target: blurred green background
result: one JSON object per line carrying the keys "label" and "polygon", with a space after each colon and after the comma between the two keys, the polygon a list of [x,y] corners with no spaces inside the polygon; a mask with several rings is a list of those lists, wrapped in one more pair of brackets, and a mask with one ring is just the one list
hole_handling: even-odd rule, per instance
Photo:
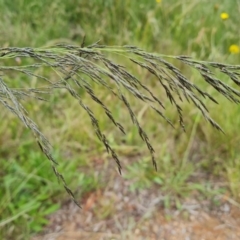
{"label": "blurred green background", "polygon": [[[80,45],[85,34],[87,45],[99,40],[106,45],[120,45],[129,44],[138,46],[148,51],[171,55],[188,55],[197,59],[222,62],[232,64],[240,64],[240,55],[237,50],[240,45],[240,30],[239,26],[240,4],[239,0],[210,1],[200,0],[164,1],[144,0],[140,1],[126,0],[117,1],[109,0],[68,0],[42,1],[30,0],[16,0],[8,1],[0,0],[0,47],[16,46],[21,47],[40,47],[66,40]],[[135,191],[155,185],[155,189],[174,201],[184,201],[185,197],[193,196],[200,199],[211,198],[225,193],[236,201],[240,201],[240,154],[238,129],[240,129],[239,106],[230,103],[207,86],[196,73],[181,65],[179,69],[198,85],[205,88],[220,101],[218,107],[209,102],[210,115],[225,129],[225,135],[211,128],[191,105],[183,104],[186,128],[186,134],[180,129],[173,129],[153,114],[144,110],[133,100],[133,107],[155,148],[159,168],[158,173],[154,171],[148,151],[139,137],[137,131],[126,116],[127,111],[122,109],[120,104],[111,100],[111,96],[102,89],[94,89],[99,97],[106,100],[115,117],[126,127],[128,134],[120,138],[115,130],[106,120],[96,105],[89,103],[98,116],[99,121],[110,141],[122,158],[131,160],[131,165],[125,164],[123,178],[132,179],[131,190]],[[31,234],[39,232],[47,223],[46,216],[60,208],[62,202],[69,198],[53,174],[49,163],[39,150],[30,132],[13,116],[1,106],[0,123],[0,159],[1,163],[0,176],[1,187],[0,192],[0,239],[27,239]],[[56,158],[60,164],[60,169],[71,189],[76,190],[76,196],[80,199],[89,192],[106,187],[109,183],[103,181],[105,174],[116,175],[115,167],[94,135],[90,122],[84,111],[69,96],[62,100],[59,96],[53,95],[50,103],[38,105],[30,105],[32,116],[54,146]],[[167,106],[168,116],[172,119],[178,118],[170,103]],[[19,77],[13,75],[12,78],[18,86]],[[235,45],[235,53],[231,48]]]}

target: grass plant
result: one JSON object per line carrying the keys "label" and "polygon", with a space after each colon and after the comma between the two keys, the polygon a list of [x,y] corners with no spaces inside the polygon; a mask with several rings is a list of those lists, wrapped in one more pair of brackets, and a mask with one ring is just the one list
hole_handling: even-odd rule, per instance
{"label": "grass plant", "polygon": [[[205,81],[228,100],[234,103],[239,103],[240,92],[222,81],[215,75],[213,70],[217,70],[229,77],[235,84],[240,85],[240,65],[230,65],[216,62],[198,61],[186,56],[172,56],[149,53],[133,46],[113,47],[109,47],[96,43],[84,48],[84,39],[81,46],[62,44],[41,49],[25,48],[4,48],[0,49],[0,58],[4,61],[8,61],[6,66],[1,66],[0,69],[3,73],[3,77],[0,78],[1,96],[0,101],[3,106],[19,118],[22,123],[32,132],[41,150],[50,161],[53,171],[66,190],[76,203],[73,192],[70,190],[65,181],[63,175],[58,172],[57,167],[57,162],[52,155],[52,149],[48,140],[29,116],[28,112],[21,102],[28,98],[34,97],[37,100],[44,101],[42,95],[51,94],[56,90],[65,90],[75,99],[86,112],[90,119],[93,128],[97,137],[102,143],[107,151],[117,163],[119,173],[121,174],[121,164],[119,158],[99,126],[98,120],[94,113],[83,100],[81,95],[77,89],[82,90],[96,103],[101,107],[111,122],[118,128],[121,133],[125,134],[124,127],[115,119],[105,103],[94,93],[92,83],[95,83],[111,92],[115,98],[122,102],[128,112],[133,123],[136,127],[138,134],[146,145],[151,155],[153,166],[157,171],[157,165],[154,154],[154,150],[146,133],[140,124],[124,92],[128,92],[140,102],[145,103],[173,127],[174,125],[164,112],[165,108],[164,98],[161,99],[134,75],[127,71],[125,67],[116,63],[103,54],[109,52],[123,57],[125,61],[130,61],[144,69],[154,76],[164,90],[165,96],[176,110],[181,128],[185,131],[184,122],[184,114],[178,102],[186,100],[194,105],[214,128],[223,132],[220,126],[210,117],[206,104],[202,101],[200,97],[206,98],[217,104],[219,103],[208,93],[189,81],[181,72],[178,68],[165,59],[175,59],[197,70]],[[36,87],[32,88],[12,88],[11,83],[6,83],[3,78],[7,72],[15,72],[36,79]],[[43,74],[37,74],[43,71],[45,67],[53,70],[56,74],[55,81],[51,81]],[[17,59],[21,62],[26,62],[26,64],[19,66],[13,66],[8,64],[12,59]],[[27,63],[28,58],[34,61],[31,63]]]}
{"label": "grass plant", "polygon": [[[177,1],[136,1],[126,0],[118,2],[108,0],[80,1],[82,2],[57,0],[53,2],[21,0],[17,1],[0,1],[1,25],[0,41],[1,45],[1,82],[0,149],[1,166],[0,175],[1,184],[0,199],[0,239],[27,239],[32,232],[40,231],[46,223],[46,214],[60,207],[61,199],[68,199],[56,181],[51,166],[70,195],[74,194],[78,201],[88,192],[106,186],[102,179],[105,172],[115,172],[111,163],[112,159],[106,152],[106,147],[117,163],[117,168],[123,170],[123,177],[133,181],[130,186],[132,192],[155,185],[165,196],[165,206],[169,206],[171,198],[176,202],[199,191],[199,198],[214,198],[224,193],[232,200],[239,201],[239,134],[235,133],[240,126],[239,113],[238,99],[239,64],[239,21],[240,6],[238,1]],[[97,38],[101,38],[101,43],[107,45],[92,44]],[[151,161],[158,166],[158,172],[151,166]],[[33,142],[38,142],[45,156],[39,152],[39,146]],[[87,36],[86,43],[82,44],[83,35]],[[227,18],[222,19],[222,13],[227,13]],[[213,128],[223,129],[225,134]],[[211,123],[206,124],[204,118]],[[46,156],[51,160],[46,162]]]}

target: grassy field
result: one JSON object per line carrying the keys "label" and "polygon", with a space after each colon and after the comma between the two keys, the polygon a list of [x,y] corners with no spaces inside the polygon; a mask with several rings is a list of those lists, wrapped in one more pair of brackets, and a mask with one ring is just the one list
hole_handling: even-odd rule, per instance
{"label": "grassy field", "polygon": [[[100,39],[103,45],[135,45],[150,52],[172,55],[187,55],[197,59],[240,65],[240,54],[237,47],[240,46],[240,31],[239,26],[240,4],[238,0],[211,1],[199,0],[139,1],[125,0],[121,1],[101,0],[64,1],[60,0],[51,1],[21,0],[17,1],[0,1],[1,27],[0,42],[2,47],[14,46],[21,47],[41,47],[63,41],[68,41],[80,45],[85,34],[87,46]],[[134,179],[129,187],[134,191],[156,185],[156,189],[166,196],[166,208],[173,204],[181,204],[185,197],[193,196],[200,199],[209,198],[214,200],[216,196],[225,194],[237,202],[240,200],[240,151],[239,146],[240,136],[237,131],[240,127],[239,106],[226,100],[204,82],[196,72],[176,61],[172,62],[193,82],[204,89],[219,101],[219,106],[206,100],[212,117],[224,129],[225,135],[211,127],[194,107],[186,102],[181,104],[185,122],[186,134],[177,123],[177,113],[169,101],[164,101],[167,115],[174,123],[175,130],[144,105],[139,105],[139,101],[129,98],[132,107],[155,149],[158,166],[157,173],[153,168],[148,150],[139,136],[136,128],[132,126],[127,110],[105,90],[93,84],[96,95],[106,103],[116,119],[125,126],[127,134],[123,137],[107,119],[100,108],[82,91],[82,96],[99,119],[99,123],[110,142],[121,158],[128,159],[131,163],[124,166],[123,178]],[[1,163],[0,178],[1,185],[0,198],[0,239],[26,239],[33,233],[39,232],[47,223],[46,216],[59,208],[62,202],[69,197],[58,182],[47,160],[40,151],[31,133],[1,105],[0,128],[0,159]],[[30,112],[30,116],[37,122],[54,147],[54,155],[60,164],[59,169],[63,174],[67,183],[79,199],[89,192],[106,186],[101,173],[116,170],[108,163],[112,161],[95,135],[88,116],[70,96],[59,93],[50,96],[50,102],[37,104],[32,101],[27,102],[26,107]],[[140,77],[142,81],[160,95],[163,94],[163,90],[148,73],[111,54],[109,55]],[[12,86],[19,87],[25,79],[10,72],[6,79],[11,82]],[[95,158],[103,159],[101,169],[95,170]],[[231,84],[229,80],[220,74],[220,78]],[[26,83],[33,87],[37,84],[34,81]],[[54,77],[50,71],[46,73],[50,78]],[[2,60],[1,65],[8,64]],[[16,65],[20,64],[16,58]]]}

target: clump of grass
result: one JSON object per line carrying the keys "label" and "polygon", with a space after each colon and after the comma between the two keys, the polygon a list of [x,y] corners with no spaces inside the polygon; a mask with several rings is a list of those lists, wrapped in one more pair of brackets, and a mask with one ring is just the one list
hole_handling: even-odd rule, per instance
{"label": "clump of grass", "polygon": [[[222,95],[229,100],[235,103],[239,103],[240,92],[220,80],[216,75],[216,71],[219,71],[230,78],[235,84],[240,85],[240,65],[230,65],[216,62],[198,61],[186,56],[172,56],[153,53],[149,53],[143,50],[133,46],[110,46],[101,45],[97,42],[89,46],[84,46],[84,40],[81,46],[71,45],[64,43],[42,48],[18,48],[14,47],[0,48],[0,59],[5,65],[0,66],[1,75],[0,80],[0,103],[12,113],[16,115],[19,119],[33,134],[41,150],[50,161],[53,171],[68,193],[78,205],[73,193],[65,181],[63,175],[57,170],[57,163],[52,154],[52,147],[48,140],[36,124],[29,116],[29,114],[23,104],[24,100],[31,98],[41,101],[47,100],[46,97],[57,90],[66,90],[80,105],[85,110],[89,117],[96,135],[105,147],[108,152],[116,162],[120,175],[121,173],[121,164],[118,156],[102,131],[97,118],[94,113],[83,100],[78,91],[83,89],[88,95],[94,101],[102,108],[109,119],[119,130],[123,134],[125,134],[125,129],[115,118],[104,102],[93,91],[92,84],[98,84],[100,87],[105,88],[119,100],[127,109],[133,123],[137,128],[139,135],[146,145],[151,155],[153,165],[157,171],[154,150],[147,134],[140,124],[126,96],[126,91],[139,100],[139,103],[147,103],[153,111],[159,115],[173,127],[174,125],[166,115],[164,102],[168,99],[178,113],[179,123],[184,131],[184,114],[179,103],[186,100],[194,105],[211,125],[218,130],[223,131],[219,125],[211,118],[207,107],[201,98],[206,98],[217,104],[218,103],[210,94],[203,90],[193,83],[176,67],[170,62],[174,59],[198,71],[204,80]],[[160,98],[145,84],[137,77],[125,68],[114,61],[114,57],[110,57],[109,54],[113,54],[117,57],[122,57],[125,61],[129,61],[143,69],[147,70],[159,83],[164,90],[166,95]],[[8,81],[11,77],[12,72],[32,78],[33,77],[38,80],[36,86],[31,88],[24,86],[22,89],[14,88],[14,83]],[[52,70],[55,74],[54,80],[43,73],[46,68]],[[12,64],[13,59],[19,61],[18,66],[16,63]]]}

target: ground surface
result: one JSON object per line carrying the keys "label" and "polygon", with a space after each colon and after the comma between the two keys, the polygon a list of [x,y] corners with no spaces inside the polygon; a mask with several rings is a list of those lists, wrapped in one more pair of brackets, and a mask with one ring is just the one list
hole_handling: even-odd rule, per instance
{"label": "ground surface", "polygon": [[59,211],[49,217],[50,223],[41,235],[35,236],[31,240],[63,240],[68,239],[73,240],[82,239],[103,240],[107,239],[116,240],[121,239],[138,240],[142,239],[157,240],[230,240],[240,239],[240,208],[226,196],[222,196],[219,200],[220,204],[218,206],[210,204],[210,201],[198,201],[190,199],[185,201],[182,205],[181,210],[174,208],[167,210],[163,206],[163,200],[164,198],[156,188],[147,189],[134,192],[129,191],[129,181],[120,177],[112,181],[107,188],[100,190],[91,193],[82,200],[82,209],[77,208],[72,202],[66,202]]}

